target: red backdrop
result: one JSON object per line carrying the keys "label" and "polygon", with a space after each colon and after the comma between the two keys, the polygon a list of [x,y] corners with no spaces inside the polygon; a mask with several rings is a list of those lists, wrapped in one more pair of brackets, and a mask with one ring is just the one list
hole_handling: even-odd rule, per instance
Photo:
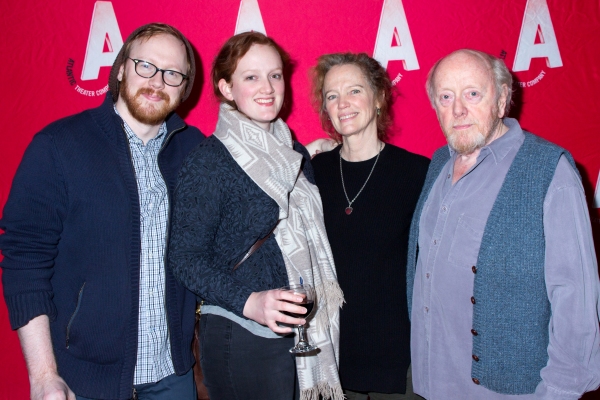
{"label": "red backdrop", "polygon": [[[518,80],[512,116],[518,117],[523,127],[570,150],[580,167],[589,201],[594,229],[599,230],[598,209],[600,194],[595,195],[600,165],[600,120],[598,92],[600,88],[600,3],[595,0],[523,0],[482,2],[478,0],[305,0],[301,1],[249,0],[158,1],[154,0],[75,1],[47,2],[28,0],[13,2],[3,0],[1,18],[3,33],[0,49],[3,61],[2,132],[0,136],[0,205],[4,204],[16,169],[26,147],[35,133],[52,121],[100,104],[106,90],[109,67],[126,37],[138,26],[153,21],[169,23],[179,28],[197,49],[201,66],[193,94],[180,111],[188,123],[198,126],[205,134],[210,135],[216,123],[218,106],[207,83],[211,60],[223,42],[238,30],[256,30],[266,32],[290,53],[296,65],[288,87],[293,93],[286,114],[288,124],[302,143],[324,136],[310,101],[309,69],[320,54],[343,51],[366,52],[385,64],[397,90],[397,98],[393,109],[395,120],[391,142],[412,151],[429,156],[444,140],[424,90],[424,82],[429,69],[436,60],[456,49],[466,47],[482,50],[503,58]],[[5,303],[0,300],[0,399],[27,399],[29,391],[27,376],[16,333],[10,331]]]}

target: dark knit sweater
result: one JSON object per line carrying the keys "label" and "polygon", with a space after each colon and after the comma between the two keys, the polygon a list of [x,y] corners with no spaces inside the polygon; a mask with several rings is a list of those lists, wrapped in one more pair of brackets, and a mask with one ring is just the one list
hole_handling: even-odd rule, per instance
{"label": "dark knit sweater", "polygon": [[[545,257],[545,247],[543,217],[543,206],[546,194],[555,172],[560,157],[564,154],[577,172],[574,161],[567,151],[534,135],[525,132],[525,140],[509,169],[486,223],[478,256],[477,265],[472,268],[475,274],[474,286],[473,329],[477,332],[473,336],[473,354],[477,356],[472,363],[472,377],[488,389],[505,394],[522,394],[533,393],[541,380],[540,371],[548,363],[548,327],[551,311],[546,290],[544,269]],[[417,242],[421,212],[435,181],[450,157],[448,149],[445,145],[434,154],[421,197],[417,206],[411,228],[407,277],[409,302],[411,302],[417,255]]]}
{"label": "dark knit sweater", "polygon": [[[2,262],[4,293],[12,328],[17,329],[35,317],[44,314],[49,315],[52,342],[59,372],[73,391],[79,395],[90,398],[131,399],[137,349],[140,260],[140,211],[136,178],[122,121],[114,112],[112,99],[109,94],[101,106],[52,123],[35,136],[26,151],[15,177],[0,226],[6,231],[0,238],[0,244],[4,257]],[[194,362],[190,347],[193,333],[195,297],[178,284],[168,269],[165,275],[166,308],[173,364],[177,374],[186,373]],[[198,129],[187,126],[181,118],[173,113],[167,120],[167,135],[158,157],[158,165],[171,195],[180,166],[186,154],[204,138]]]}
{"label": "dark knit sweater", "polygon": [[[233,272],[233,267],[241,260],[256,240],[266,236],[278,221],[279,209],[277,203],[263,191],[239,166],[219,139],[212,135],[193,151],[183,165],[175,194],[174,212],[169,247],[170,266],[179,280],[209,305],[216,305],[243,317],[243,308],[250,294],[287,285],[288,281],[283,257],[274,235],[270,236],[255,253]],[[293,148],[305,156],[303,170],[309,181],[314,182],[309,156],[302,145],[295,143]]]}
{"label": "dark knit sweater", "polygon": [[[410,221],[424,181],[429,162],[426,158],[387,144],[382,151],[372,175],[363,191],[352,205],[354,210],[350,216],[343,212],[348,205],[342,187],[339,163],[339,147],[329,152],[319,154],[313,160],[316,181],[322,197],[325,223],[335,262],[339,281],[346,300],[340,315],[340,376],[343,388],[351,390],[390,393],[405,393],[407,367],[410,363],[410,334],[405,283],[407,246]],[[348,196],[354,198],[364,183],[376,158],[361,162],[343,162],[344,180]]]}

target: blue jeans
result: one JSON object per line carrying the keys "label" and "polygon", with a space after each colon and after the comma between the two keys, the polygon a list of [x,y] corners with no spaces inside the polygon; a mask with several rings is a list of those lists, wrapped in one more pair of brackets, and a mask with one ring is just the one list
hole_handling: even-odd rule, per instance
{"label": "blue jeans", "polygon": [[[188,400],[196,400],[196,389],[192,369],[185,374],[186,375],[178,376],[174,374],[170,375],[155,383],[142,384],[134,386],[137,392],[138,400],[171,400],[175,399]],[[76,395],[76,400],[93,400],[93,399],[77,396]]]}
{"label": "blue jeans", "polygon": [[288,351],[294,344],[293,336],[271,339],[260,337],[253,334],[233,321],[220,316],[209,314],[202,314],[200,321],[200,332],[201,362],[205,383],[211,400],[294,400],[296,390],[296,378],[295,357]]}

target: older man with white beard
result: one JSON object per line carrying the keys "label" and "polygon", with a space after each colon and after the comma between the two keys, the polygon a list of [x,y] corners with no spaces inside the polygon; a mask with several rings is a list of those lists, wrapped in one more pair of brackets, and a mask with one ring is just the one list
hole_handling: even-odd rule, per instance
{"label": "older man with white beard", "polygon": [[148,24],[135,30],[124,43],[111,70],[108,95],[101,106],[55,122],[34,136],[16,174],[0,225],[4,232],[0,239],[4,259],[2,263],[4,292],[12,328],[18,331],[29,374],[32,399],[137,399],[144,400],[197,399],[191,369],[194,361],[191,350],[194,321],[195,296],[180,285],[165,264],[172,194],[183,158],[204,138],[198,129],[189,126],[173,112],[191,93],[195,72],[194,54],[190,43],[177,29],[165,24]]}
{"label": "older man with white beard", "polygon": [[448,144],[435,153],[412,221],[408,261],[408,299],[411,310],[411,345],[414,391],[427,399],[578,399],[584,392],[596,389],[600,383],[600,333],[598,323],[599,280],[589,218],[581,180],[571,156],[566,150],[522,130],[517,121],[507,117],[512,93],[510,73],[502,61],[479,51],[459,50],[437,61],[428,76],[427,90]]}

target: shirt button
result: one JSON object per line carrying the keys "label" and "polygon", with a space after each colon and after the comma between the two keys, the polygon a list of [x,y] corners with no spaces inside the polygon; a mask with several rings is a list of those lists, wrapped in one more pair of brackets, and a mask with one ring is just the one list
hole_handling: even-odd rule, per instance
{"label": "shirt button", "polygon": [[450,179],[451,175],[452,174],[448,174],[447,177],[447,179]]}
{"label": "shirt button", "polygon": [[481,384],[480,383],[480,381],[476,378],[472,378],[473,382],[477,385]]}
{"label": "shirt button", "polygon": [[430,275],[430,273],[426,273],[426,278],[429,279]]}
{"label": "shirt button", "polygon": [[471,297],[471,302],[472,304],[476,304],[476,301],[474,297]]}
{"label": "shirt button", "polygon": [[472,356],[473,360],[477,362],[479,361],[479,357],[473,354]]}
{"label": "shirt button", "polygon": [[447,211],[447,206],[442,206],[441,211],[444,213],[448,212]]}
{"label": "shirt button", "polygon": [[474,274],[478,271],[477,270],[476,266],[472,266],[472,271]]}
{"label": "shirt button", "polygon": [[434,246],[435,245],[437,245],[437,241],[435,238],[433,241]]}
{"label": "shirt button", "polygon": [[473,336],[477,336],[478,334],[478,333],[475,329],[471,329],[471,332]]}
{"label": "shirt button", "polygon": [[423,308],[425,309],[425,312],[428,312],[429,311],[428,307]]}

